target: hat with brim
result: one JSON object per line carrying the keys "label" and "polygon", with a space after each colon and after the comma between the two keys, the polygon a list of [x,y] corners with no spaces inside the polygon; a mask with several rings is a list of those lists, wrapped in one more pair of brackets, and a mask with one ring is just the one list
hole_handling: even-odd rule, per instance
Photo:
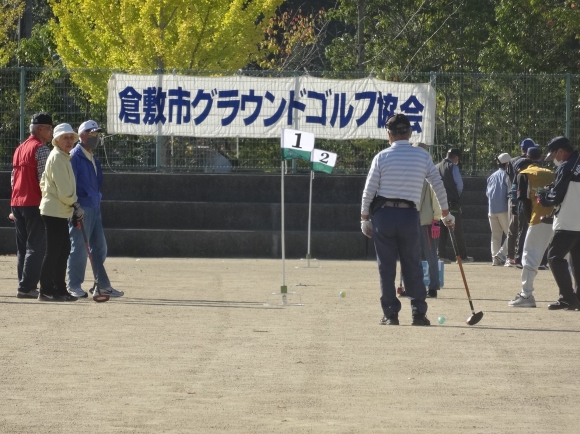
{"label": "hat with brim", "polygon": [[78,131],[79,136],[81,133],[86,132],[98,133],[103,132],[103,129],[99,128],[98,124],[93,120],[88,120],[80,125]]}
{"label": "hat with brim", "polygon": [[501,153],[497,158],[498,161],[503,164],[508,163],[511,159],[509,153]]}
{"label": "hat with brim", "polygon": [[65,134],[73,134],[75,137],[75,142],[78,141],[78,135],[69,124],[65,123],[57,125],[54,129],[53,134],[52,146],[56,146],[56,139],[61,136]]}
{"label": "hat with brim", "polygon": [[570,142],[568,138],[563,136],[559,136],[552,139],[547,145],[548,151],[546,155],[545,160],[549,160],[553,158],[553,154],[563,147],[570,147]]}
{"label": "hat with brim", "polygon": [[51,115],[41,112],[33,115],[31,122],[32,125],[48,125],[53,126],[53,121]]}

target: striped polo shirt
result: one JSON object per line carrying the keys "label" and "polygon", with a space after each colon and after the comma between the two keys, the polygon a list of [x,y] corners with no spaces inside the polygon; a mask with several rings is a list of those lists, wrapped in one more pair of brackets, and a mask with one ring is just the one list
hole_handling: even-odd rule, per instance
{"label": "striped polo shirt", "polygon": [[420,206],[421,194],[424,180],[427,180],[432,187],[442,210],[448,210],[447,195],[441,177],[432,160],[430,155],[420,148],[414,147],[407,140],[400,140],[392,143],[390,147],[377,154],[373,159],[366,182],[362,198],[361,215],[368,215],[371,202],[376,194],[388,198],[396,198],[411,201]]}

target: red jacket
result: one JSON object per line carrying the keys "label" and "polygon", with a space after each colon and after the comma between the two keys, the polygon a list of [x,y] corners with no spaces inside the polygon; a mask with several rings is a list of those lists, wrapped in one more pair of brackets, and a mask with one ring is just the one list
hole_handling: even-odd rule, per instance
{"label": "red jacket", "polygon": [[36,153],[40,147],[45,145],[36,137],[32,135],[17,148],[13,157],[13,170],[14,174],[11,201],[11,206],[39,206],[41,201],[41,194],[37,172],[38,164],[36,158]]}

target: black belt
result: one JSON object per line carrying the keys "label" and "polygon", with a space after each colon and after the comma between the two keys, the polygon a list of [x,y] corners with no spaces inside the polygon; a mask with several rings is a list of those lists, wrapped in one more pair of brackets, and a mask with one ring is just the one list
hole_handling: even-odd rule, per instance
{"label": "black belt", "polygon": [[393,201],[386,201],[383,206],[384,207],[404,208],[416,208],[410,204],[405,202]]}

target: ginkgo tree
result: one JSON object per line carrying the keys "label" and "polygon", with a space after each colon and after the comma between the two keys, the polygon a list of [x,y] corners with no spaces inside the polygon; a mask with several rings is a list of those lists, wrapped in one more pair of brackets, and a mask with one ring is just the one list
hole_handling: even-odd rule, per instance
{"label": "ginkgo tree", "polygon": [[[111,68],[138,73],[158,71],[206,69],[204,70],[232,70],[245,66],[258,49],[258,44],[263,38],[265,26],[283,0],[49,0],[55,16],[52,27],[58,53],[67,68]],[[82,88],[91,94],[95,101],[103,101],[106,89],[103,82],[105,74],[78,72],[72,75]]]}
{"label": "ginkgo tree", "polygon": [[24,2],[21,0],[0,0],[0,67],[8,65],[9,62],[13,55],[17,44],[15,36],[18,21],[21,17],[24,10]]}

